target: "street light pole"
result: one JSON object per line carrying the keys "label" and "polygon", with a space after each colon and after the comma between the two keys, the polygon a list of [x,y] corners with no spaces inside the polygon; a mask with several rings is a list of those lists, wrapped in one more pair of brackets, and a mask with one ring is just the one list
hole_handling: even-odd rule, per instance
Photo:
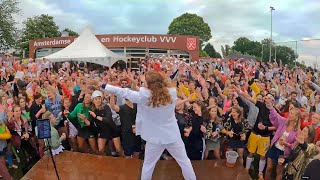
{"label": "street light pole", "polygon": [[270,51],[269,58],[269,62],[271,62],[272,50],[272,23],[273,25],[272,20],[272,12],[276,9],[274,7],[270,6],[271,18],[271,26],[270,41]]}

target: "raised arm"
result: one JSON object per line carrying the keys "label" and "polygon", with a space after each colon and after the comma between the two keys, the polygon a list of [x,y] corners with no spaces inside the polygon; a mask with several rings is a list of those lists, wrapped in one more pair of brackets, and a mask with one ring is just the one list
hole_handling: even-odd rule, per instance
{"label": "raised arm", "polygon": [[297,94],[297,98],[296,98],[299,103],[301,103],[302,93],[302,91],[299,84],[297,82],[296,84]]}
{"label": "raised arm", "polygon": [[320,88],[317,84],[313,83],[311,83],[311,85],[316,91],[320,92]]}
{"label": "raised arm", "polygon": [[116,105],[115,101],[115,97],[112,93],[111,95],[110,98],[110,108],[116,112],[119,112],[120,111],[120,107],[117,105]]}
{"label": "raised arm", "polygon": [[285,123],[286,119],[279,114],[277,112],[275,108],[273,108],[270,110],[270,114],[269,116],[270,120],[274,127],[278,128],[281,124]]}
{"label": "raised arm", "polygon": [[133,91],[127,88],[121,88],[114,86],[110,85],[106,85],[105,88],[106,91],[112,94],[114,94],[130,100],[131,102],[136,103],[138,104],[142,102],[142,96],[140,92]]}
{"label": "raised arm", "polygon": [[317,91],[313,91],[310,96],[310,103],[311,107],[314,106],[315,106],[315,95]]}
{"label": "raised arm", "polygon": [[228,97],[223,94],[221,89],[218,83],[216,81],[215,83],[215,87],[217,88],[219,96],[224,100]]}
{"label": "raised arm", "polygon": [[276,90],[276,94],[279,98],[280,95],[279,88],[277,84],[275,83],[273,79],[271,79],[271,82],[272,84]]}

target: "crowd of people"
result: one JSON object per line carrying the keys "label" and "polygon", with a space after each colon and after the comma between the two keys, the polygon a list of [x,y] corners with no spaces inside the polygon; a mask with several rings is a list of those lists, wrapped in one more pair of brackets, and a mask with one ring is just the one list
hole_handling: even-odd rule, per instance
{"label": "crowd of people", "polygon": [[[48,153],[44,148],[48,145],[52,146],[54,155],[67,151],[117,156],[125,158],[144,158],[145,139],[136,134],[136,125],[137,105],[119,94],[115,95],[104,91],[107,84],[138,91],[146,84],[145,72],[154,71],[159,72],[171,86],[176,88],[178,99],[175,106],[175,111],[177,122],[187,155],[190,160],[207,160],[212,152],[214,159],[225,158],[225,151],[234,150],[239,154],[238,160],[248,172],[258,172],[260,179],[316,179],[320,176],[317,168],[320,164],[320,75],[316,69],[295,67],[291,69],[286,65],[275,62],[261,62],[241,59],[235,60],[218,59],[211,62],[194,62],[188,63],[184,60],[173,57],[161,56],[147,58],[139,64],[139,70],[115,68],[95,68],[68,62],[53,66],[48,60],[44,59],[35,61],[31,59],[26,63],[12,59],[0,60],[0,86],[0,175],[6,180],[12,178],[7,168],[17,168],[21,161],[36,161]],[[37,123],[38,119],[50,119],[51,127],[51,137],[48,141],[37,138]],[[170,159],[171,154],[165,150],[162,154],[162,159]],[[256,169],[253,165],[254,158],[258,158],[259,164]]]}

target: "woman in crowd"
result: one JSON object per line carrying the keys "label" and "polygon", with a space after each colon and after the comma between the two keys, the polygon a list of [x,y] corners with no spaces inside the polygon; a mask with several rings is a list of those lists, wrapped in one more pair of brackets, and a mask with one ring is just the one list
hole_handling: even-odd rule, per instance
{"label": "woman in crowd", "polygon": [[276,180],[281,180],[283,176],[284,163],[284,159],[288,157],[291,151],[294,146],[295,138],[300,127],[300,122],[301,114],[299,108],[292,108],[289,112],[288,118],[286,119],[277,113],[276,109],[273,106],[272,101],[266,102],[265,104],[270,111],[270,120],[275,128],[276,126],[276,132],[271,142],[270,147],[266,155],[268,157],[267,162],[266,177],[268,180],[271,179],[271,172],[274,166],[276,166]]}
{"label": "woman in crowd", "polygon": [[220,153],[220,140],[219,140],[221,136],[220,133],[224,133],[225,134],[226,132],[222,124],[222,120],[219,116],[218,118],[218,107],[216,106],[208,109],[209,111],[210,119],[206,126],[206,130],[207,130],[205,134],[206,142],[205,140],[206,148],[204,158],[205,159],[207,159],[209,154],[209,151],[214,151],[214,155],[216,159],[220,159],[221,154]]}
{"label": "woman in crowd", "polygon": [[[79,126],[79,124],[77,120],[77,118],[73,119],[69,119],[67,115],[65,114],[63,114],[63,120],[66,128],[67,126],[68,130],[68,137],[70,145],[72,151],[78,151],[77,138]],[[66,98],[62,100],[62,104],[63,104],[62,108],[62,112],[69,111],[69,112],[73,110],[71,106],[71,103],[69,99],[67,98]]]}
{"label": "woman in crowd", "polygon": [[179,98],[176,105],[175,110],[176,113],[175,114],[178,124],[180,131],[181,137],[184,143],[186,143],[192,129],[192,118],[191,113],[189,113],[187,108],[185,107],[191,106],[189,102],[191,100],[185,98],[183,99]]}
{"label": "woman in crowd", "polygon": [[77,118],[80,126],[78,132],[77,141],[78,147],[80,152],[87,152],[86,147],[86,140],[88,140],[90,146],[93,153],[98,153],[98,149],[96,141],[96,134],[93,129],[86,125],[84,120],[89,118],[89,111],[91,108],[91,94],[89,93],[85,93],[84,96],[84,100],[83,102],[78,104],[72,112],[70,112],[67,110],[64,111],[64,113],[69,119],[73,119]]}
{"label": "woman in crowd", "polygon": [[136,135],[135,122],[136,118],[137,108],[136,104],[132,103],[130,100],[126,99],[126,103],[123,105],[117,106],[115,102],[115,96],[111,94],[110,99],[110,105],[111,109],[112,109],[120,115],[121,126],[122,138],[121,140],[125,155],[127,158],[131,158],[131,157],[135,158],[139,158],[139,156],[141,149],[141,137]]}
{"label": "woman in crowd", "polygon": [[10,143],[14,148],[14,149],[12,148],[8,149],[9,153],[12,155],[15,149],[22,152],[26,152],[25,156],[28,162],[29,160],[29,156],[33,158],[33,159],[37,159],[38,157],[37,149],[36,145],[31,139],[28,129],[29,123],[28,125],[27,119],[22,116],[20,107],[19,106],[15,106],[12,110],[14,111],[12,112],[8,112],[8,120],[6,124],[9,129],[12,136]]}
{"label": "woman in crowd", "polygon": [[30,124],[31,126],[30,119],[30,108],[27,106],[25,98],[20,98],[19,101],[18,105],[20,106],[21,110],[22,116],[27,119],[27,120]]}
{"label": "woman in crowd", "polygon": [[247,131],[248,133],[249,127],[248,122],[244,119],[243,114],[243,109],[239,106],[235,106],[231,108],[231,112],[230,114],[224,122],[224,126],[226,130],[226,135],[228,140],[227,145],[227,151],[236,149],[237,153],[238,151],[240,164],[243,165],[243,157],[245,144],[246,136]]}
{"label": "woman in crowd", "polygon": [[206,126],[209,120],[209,113],[207,109],[204,104],[200,101],[195,101],[197,102],[192,103],[192,109],[188,109],[191,113],[191,121],[192,127],[191,131],[186,131],[187,138],[186,143],[186,149],[188,157],[192,160],[202,160],[203,158],[205,149],[204,134],[206,131]]}
{"label": "woman in crowd", "polygon": [[120,153],[123,158],[123,151],[121,145],[120,137],[120,133],[117,131],[115,123],[113,122],[111,110],[109,106],[104,104],[103,103],[103,95],[101,91],[94,91],[91,97],[92,101],[93,101],[91,109],[89,112],[89,119],[82,119],[86,125],[96,129],[98,136],[98,153],[101,155],[105,155],[105,147],[108,140],[113,140],[113,142],[118,153]]}
{"label": "woman in crowd", "polygon": [[177,99],[177,93],[175,88],[169,88],[169,86],[166,78],[156,71],[148,71],[146,75],[144,85],[148,88],[140,88],[138,92],[130,90],[126,88],[119,88],[109,85],[105,87],[106,91],[123,97],[130,100],[131,102],[136,103],[138,107],[136,125],[136,131],[137,135],[141,135],[142,139],[146,140],[146,145],[144,163],[142,170],[141,177],[142,180],[151,180],[156,163],[165,149],[175,158],[182,169],[182,173],[185,179],[195,180],[196,178],[190,161],[187,156],[184,145],[181,139],[177,122],[174,112]]}
{"label": "woman in crowd", "polygon": [[220,117],[223,115],[223,110],[224,109],[220,108],[218,101],[218,98],[213,96],[210,96],[208,102],[209,102],[208,105],[208,109],[213,108],[211,107],[216,108],[217,108],[218,112],[217,110],[217,116]]}
{"label": "woman in crowd", "polygon": [[[37,93],[33,96],[34,100],[30,108],[30,116],[32,128],[32,134],[37,135],[37,131],[36,127],[37,123],[37,120],[42,118],[43,113],[47,112],[46,111],[45,105],[43,104],[42,95],[38,93]],[[45,145],[43,140],[39,139],[38,138],[39,149],[40,157],[43,157],[44,155],[44,149]]]}

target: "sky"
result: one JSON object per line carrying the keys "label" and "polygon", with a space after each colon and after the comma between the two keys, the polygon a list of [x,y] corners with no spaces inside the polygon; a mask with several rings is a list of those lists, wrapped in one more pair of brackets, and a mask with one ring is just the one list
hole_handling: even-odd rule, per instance
{"label": "sky", "polygon": [[[70,28],[78,32],[86,26],[90,26],[94,30],[96,34],[123,33],[129,33],[166,34],[169,26],[173,19],[186,12],[193,13],[203,17],[204,21],[208,23],[211,28],[212,34],[212,38],[210,41],[215,47],[217,51],[221,51],[221,45],[228,44],[232,46],[234,40],[242,36],[259,41],[266,38],[270,38],[270,6],[274,6],[273,17],[273,38],[275,42],[283,42],[295,40],[306,40],[320,38],[320,23],[316,23],[320,18],[320,0],[53,0],[21,0],[19,5],[22,10],[21,15],[15,17],[18,22],[18,27],[22,28],[22,22],[29,17],[42,14],[48,14],[54,17],[55,21],[61,29]],[[320,62],[320,40],[315,40],[311,41],[298,41],[298,52],[300,61],[304,60],[308,66],[315,63],[318,58]],[[295,49],[295,42],[278,44],[286,45]]]}

